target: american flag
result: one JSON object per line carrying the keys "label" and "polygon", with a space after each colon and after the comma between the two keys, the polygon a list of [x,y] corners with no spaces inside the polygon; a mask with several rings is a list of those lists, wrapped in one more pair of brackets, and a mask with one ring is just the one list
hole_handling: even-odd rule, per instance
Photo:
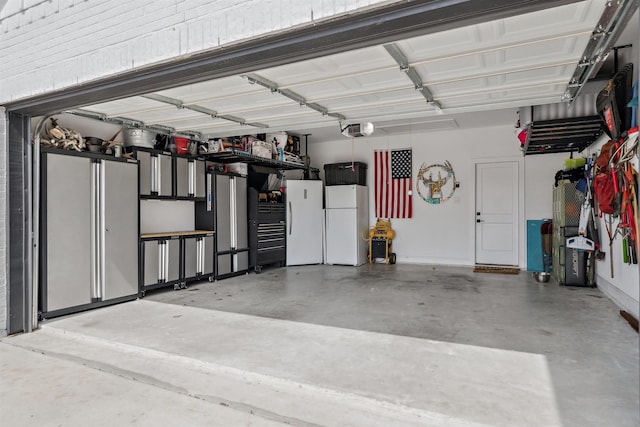
{"label": "american flag", "polygon": [[401,149],[399,150],[374,150],[374,172],[375,182],[374,186],[375,198],[375,209],[376,217],[381,218],[412,218],[412,149]]}

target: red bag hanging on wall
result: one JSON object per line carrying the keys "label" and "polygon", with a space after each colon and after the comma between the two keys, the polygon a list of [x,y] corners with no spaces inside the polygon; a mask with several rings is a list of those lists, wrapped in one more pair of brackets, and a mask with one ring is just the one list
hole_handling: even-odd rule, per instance
{"label": "red bag hanging on wall", "polygon": [[612,175],[607,171],[596,174],[594,180],[594,197],[598,204],[600,213],[610,214],[614,214],[615,210],[615,192]]}

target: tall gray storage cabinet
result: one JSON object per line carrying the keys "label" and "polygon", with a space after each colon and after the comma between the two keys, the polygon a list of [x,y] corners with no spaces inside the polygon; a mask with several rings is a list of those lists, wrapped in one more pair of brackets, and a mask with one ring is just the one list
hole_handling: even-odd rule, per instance
{"label": "tall gray storage cabinet", "polygon": [[196,212],[195,225],[197,229],[216,230],[215,237],[215,278],[223,278],[247,272],[249,267],[248,223],[247,212],[247,179],[241,176],[225,174],[211,173],[207,175],[207,202],[196,202]]}
{"label": "tall gray storage cabinet", "polygon": [[43,319],[136,298],[138,294],[138,244],[139,224],[138,201],[138,164],[135,160],[117,159],[109,156],[49,149],[43,149],[41,160],[41,204],[39,310]]}

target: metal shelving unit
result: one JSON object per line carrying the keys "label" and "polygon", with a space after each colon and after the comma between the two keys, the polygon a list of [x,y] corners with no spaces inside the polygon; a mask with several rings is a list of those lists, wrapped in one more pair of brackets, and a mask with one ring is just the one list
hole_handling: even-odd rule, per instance
{"label": "metal shelving unit", "polygon": [[597,115],[581,117],[539,121],[535,121],[531,123],[523,150],[525,155],[546,154],[550,153],[571,152],[581,152],[599,138],[603,132],[603,126],[602,119]]}
{"label": "metal shelving unit", "polygon": [[206,160],[218,163],[234,163],[238,162],[256,166],[269,168],[277,170],[306,170],[309,168],[303,164],[282,161],[265,158],[253,155],[243,151],[231,149],[233,150],[211,153],[206,153],[202,155]]}

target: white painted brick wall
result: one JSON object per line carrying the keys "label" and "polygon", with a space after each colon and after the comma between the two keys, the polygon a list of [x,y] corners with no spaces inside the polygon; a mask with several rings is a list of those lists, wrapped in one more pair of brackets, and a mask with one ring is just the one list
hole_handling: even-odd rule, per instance
{"label": "white painted brick wall", "polygon": [[0,15],[0,104],[10,101],[64,88],[144,66],[262,36],[269,33],[284,31],[296,26],[311,25],[320,20],[402,0],[124,0],[52,0],[46,1],[28,0],[9,0]]}
{"label": "white painted brick wall", "polygon": [[6,118],[4,108],[0,107],[0,336],[6,335],[7,327],[7,318],[8,314],[7,307],[8,303],[7,282],[8,261],[7,260],[7,238],[6,225],[8,221],[7,212],[7,161]]}

